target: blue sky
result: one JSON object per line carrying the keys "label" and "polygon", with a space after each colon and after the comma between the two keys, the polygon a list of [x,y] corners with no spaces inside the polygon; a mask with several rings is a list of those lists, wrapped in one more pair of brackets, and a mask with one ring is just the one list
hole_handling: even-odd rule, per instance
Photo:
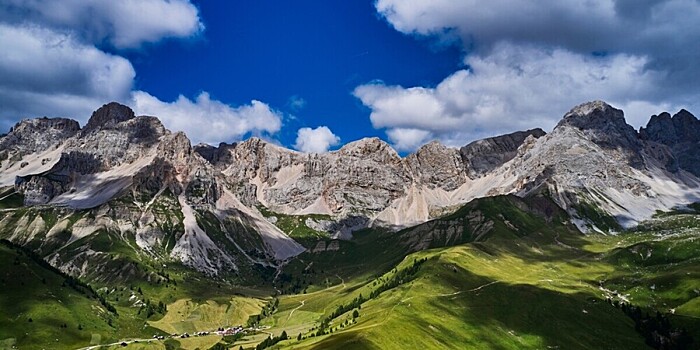
{"label": "blue sky", "polygon": [[[395,31],[375,10],[372,1],[304,1],[290,2],[266,1],[226,2],[213,1],[196,2],[206,29],[199,37],[188,40],[172,40],[126,53],[137,72],[135,88],[146,91],[162,100],[173,101],[181,94],[193,98],[202,91],[208,91],[212,98],[234,105],[241,105],[257,98],[284,113],[283,128],[275,136],[283,144],[293,146],[298,128],[326,125],[345,142],[368,136],[384,136],[373,128],[368,117],[369,111],[352,93],[356,86],[375,80],[401,85],[435,85],[461,65],[461,52],[456,46],[440,47],[427,39],[419,40]],[[303,102],[295,105],[294,100]]]}
{"label": "blue sky", "polygon": [[194,143],[236,142],[255,135],[304,152],[324,152],[363,137],[379,135],[403,155],[434,139],[455,148],[477,139],[536,127],[550,130],[569,109],[583,102],[602,99],[625,111],[628,122],[635,127],[643,126],[652,114],[685,108],[693,112],[700,108],[700,25],[700,0],[592,0],[584,2],[545,0],[536,3],[511,0],[480,0],[256,1],[136,0],[0,0],[0,127],[5,130],[23,118],[41,116],[77,118],[84,125],[92,111],[111,100],[127,104],[139,114],[157,115],[172,131],[184,131]]}

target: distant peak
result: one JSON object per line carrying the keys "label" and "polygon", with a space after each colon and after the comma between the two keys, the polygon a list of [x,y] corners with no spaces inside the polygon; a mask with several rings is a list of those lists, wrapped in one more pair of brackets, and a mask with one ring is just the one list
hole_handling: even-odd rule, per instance
{"label": "distant peak", "polygon": [[435,152],[435,151],[439,152],[444,150],[450,148],[442,143],[438,140],[433,140],[421,146],[416,150],[416,154],[420,153],[429,152]]}
{"label": "distant peak", "polygon": [[586,102],[572,108],[566,115],[586,115],[590,114],[596,110],[605,111],[609,110],[614,109],[611,105],[601,100],[596,100],[594,101]]}
{"label": "distant peak", "polygon": [[135,115],[132,109],[127,106],[115,102],[111,102],[104,105],[91,114],[90,118],[83,131],[88,131],[116,125],[116,124],[135,118]]}
{"label": "distant peak", "polygon": [[10,132],[18,131],[24,128],[45,129],[51,128],[53,129],[66,130],[76,132],[80,129],[78,122],[74,120],[66,118],[54,118],[40,117],[42,118],[26,119],[21,121],[15,124],[15,126],[11,128]]}
{"label": "distant peak", "polygon": [[626,129],[631,128],[626,122],[624,118],[624,113],[622,110],[615,108],[603,101],[597,100],[579,105],[570,110],[558,124],[557,128],[564,125],[573,126],[582,129],[606,129],[612,126]]}
{"label": "distant peak", "polygon": [[341,147],[340,151],[347,150],[356,149],[360,148],[361,149],[371,149],[376,150],[386,148],[392,148],[389,144],[377,137],[367,137],[348,143],[342,147]]}
{"label": "distant peak", "polygon": [[682,109],[672,117],[674,120],[678,119],[690,122],[694,122],[698,120],[697,119],[693,114],[688,111],[684,109]]}
{"label": "distant peak", "polygon": [[348,143],[339,149],[337,152],[343,155],[363,157],[372,154],[380,154],[384,156],[388,156],[391,158],[400,158],[398,154],[388,143],[377,137],[369,137]]}

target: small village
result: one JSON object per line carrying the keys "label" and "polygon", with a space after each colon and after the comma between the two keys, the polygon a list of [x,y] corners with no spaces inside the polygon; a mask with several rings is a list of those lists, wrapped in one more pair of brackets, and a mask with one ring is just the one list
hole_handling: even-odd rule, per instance
{"label": "small village", "polygon": [[[207,336],[211,335],[228,336],[232,336],[236,335],[256,332],[260,330],[259,328],[250,327],[246,329],[241,325],[231,327],[221,327],[214,331],[199,331],[192,334],[185,332],[181,334],[179,333],[174,333],[170,335],[170,338],[185,338]],[[163,335],[154,334],[152,338],[158,340],[163,340],[167,337]]]}

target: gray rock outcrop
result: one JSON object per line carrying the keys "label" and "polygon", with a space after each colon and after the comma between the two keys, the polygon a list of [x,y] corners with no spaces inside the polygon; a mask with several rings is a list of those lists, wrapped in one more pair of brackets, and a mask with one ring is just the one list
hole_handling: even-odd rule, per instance
{"label": "gray rock outcrop", "polygon": [[[607,221],[590,221],[588,217],[609,218],[627,227],[662,210],[700,199],[700,122],[687,111],[656,116],[638,133],[625,122],[623,112],[599,100],[574,107],[548,135],[539,128],[475,141],[457,150],[432,141],[403,158],[382,139],[368,138],[346,144],[339,150],[323,154],[308,154],[292,151],[257,138],[231,144],[192,146],[185,133],[168,131],[156,117],[137,116],[127,107],[112,102],[95,111],[83,130],[72,120],[42,118],[20,122],[0,140],[0,187],[12,186],[25,197],[25,205],[42,205],[91,211],[96,218],[79,227],[86,236],[100,227],[133,236],[140,248],[215,275],[219,270],[234,271],[250,264],[272,264],[301,253],[304,249],[261,215],[262,205],[271,211],[286,215],[329,214],[329,220],[305,220],[308,227],[331,234],[333,238],[350,239],[353,231],[374,225],[397,229],[439,217],[476,198],[504,194],[547,195],[568,212],[582,230],[617,229]],[[444,232],[445,237],[457,237],[453,231]],[[425,242],[424,237],[416,237],[416,243]]]}
{"label": "gray rock outcrop", "polygon": [[533,129],[475,141],[461,148],[460,153],[468,174],[472,178],[476,178],[484,175],[499,167],[512,159],[516,156],[518,148],[524,143],[525,139],[531,136],[535,138],[540,138],[546,134],[541,128]]}
{"label": "gray rock outcrop", "polygon": [[663,113],[652,116],[646,127],[640,129],[640,137],[644,140],[658,143],[670,147],[673,159],[666,159],[670,163],[671,171],[678,167],[692,173],[697,176],[700,176],[700,121],[696,117],[686,110],[682,110],[672,116],[668,113]]}

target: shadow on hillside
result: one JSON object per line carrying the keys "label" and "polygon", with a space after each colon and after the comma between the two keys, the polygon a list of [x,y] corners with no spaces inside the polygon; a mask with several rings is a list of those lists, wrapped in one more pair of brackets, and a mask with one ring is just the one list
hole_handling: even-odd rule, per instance
{"label": "shadow on hillside", "polygon": [[540,231],[516,239],[512,239],[495,237],[483,242],[476,242],[471,244],[475,246],[481,246],[481,249],[490,249],[494,255],[504,252],[527,261],[536,262],[571,261],[572,259],[591,258],[598,255],[598,253],[591,252],[583,248],[590,243],[581,233],[572,231],[554,232],[556,231]]}
{"label": "shadow on hillside", "polygon": [[[453,319],[467,323],[473,331],[463,333],[453,332],[451,336],[463,338],[466,343],[485,343],[494,349],[509,349],[508,344],[522,343],[524,347],[574,349],[608,348],[613,349],[638,349],[644,347],[642,337],[635,332],[633,322],[621,312],[602,300],[596,299],[584,294],[565,294],[528,285],[497,283],[493,280],[475,275],[465,270],[459,270],[460,280],[469,281],[473,288],[487,286],[474,291],[468,291],[453,297],[429,297],[428,305],[439,312],[446,321]],[[532,336],[540,338],[540,345]]]}

